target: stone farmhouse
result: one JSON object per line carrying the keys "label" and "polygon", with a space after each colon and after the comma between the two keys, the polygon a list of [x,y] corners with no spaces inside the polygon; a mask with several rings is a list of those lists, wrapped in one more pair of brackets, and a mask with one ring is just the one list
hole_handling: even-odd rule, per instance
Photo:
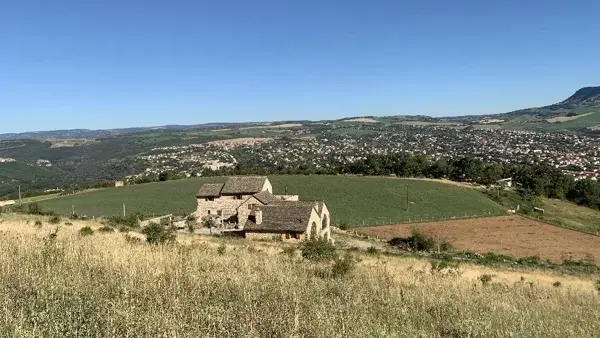
{"label": "stone farmhouse", "polygon": [[315,202],[299,201],[298,196],[290,195],[274,195],[272,186],[267,177],[230,177],[225,183],[203,184],[197,195],[197,204],[196,216],[199,222],[207,218],[213,218],[224,227],[227,224],[242,232],[246,238],[262,238],[295,241],[299,241],[312,236],[323,237],[331,241],[330,218],[329,210],[324,202]]}

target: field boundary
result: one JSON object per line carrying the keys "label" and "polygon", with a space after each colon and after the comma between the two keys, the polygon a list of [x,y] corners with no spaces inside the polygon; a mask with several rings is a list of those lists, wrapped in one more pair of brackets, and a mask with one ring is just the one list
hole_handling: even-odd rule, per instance
{"label": "field boundary", "polygon": [[446,221],[484,218],[506,216],[511,215],[505,212],[485,210],[479,213],[469,214],[471,213],[457,214],[426,214],[409,217],[395,218],[386,217],[376,218],[369,218],[358,221],[356,223],[342,222],[338,225],[337,222],[333,222],[332,225],[349,229],[364,227],[372,227],[390,225],[418,224],[425,223]]}

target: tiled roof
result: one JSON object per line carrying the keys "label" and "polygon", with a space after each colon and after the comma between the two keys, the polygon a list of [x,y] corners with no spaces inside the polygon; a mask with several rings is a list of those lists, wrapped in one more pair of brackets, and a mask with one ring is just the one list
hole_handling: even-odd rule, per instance
{"label": "tiled roof", "polygon": [[225,195],[246,194],[255,194],[261,192],[267,178],[265,177],[230,177],[226,182],[221,191],[221,194]]}
{"label": "tiled roof", "polygon": [[201,198],[206,197],[217,197],[221,195],[222,187],[223,189],[224,184],[222,183],[208,184],[209,183],[202,185],[198,193],[197,192],[197,197]]}
{"label": "tiled roof", "polygon": [[263,191],[259,193],[254,195],[255,198],[262,203],[266,205],[284,202],[273,195],[273,194],[268,191]]}
{"label": "tiled roof", "polygon": [[309,225],[308,223],[315,204],[311,202],[284,202],[280,204],[261,206],[260,209],[262,212],[262,218],[263,222],[261,224],[257,224],[251,220],[248,220],[245,225],[244,230],[252,232],[283,232],[287,231],[300,232],[305,232]]}

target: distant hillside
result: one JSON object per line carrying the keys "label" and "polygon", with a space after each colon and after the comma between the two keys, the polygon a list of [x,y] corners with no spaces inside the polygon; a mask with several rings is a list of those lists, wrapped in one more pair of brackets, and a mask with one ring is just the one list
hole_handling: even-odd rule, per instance
{"label": "distant hillside", "polygon": [[572,95],[564,101],[547,106],[523,109],[503,114],[496,115],[502,117],[510,119],[516,118],[522,116],[529,115],[539,119],[546,119],[563,116],[576,115],[589,112],[589,108],[600,108],[600,86],[596,87],[585,87],[578,90]]}

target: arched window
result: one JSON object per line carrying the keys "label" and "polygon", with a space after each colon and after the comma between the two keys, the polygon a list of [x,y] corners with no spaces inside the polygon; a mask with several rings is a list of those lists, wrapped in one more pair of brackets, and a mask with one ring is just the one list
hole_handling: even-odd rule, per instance
{"label": "arched window", "polygon": [[325,230],[328,226],[328,215],[326,214],[323,215],[322,226],[322,230]]}
{"label": "arched window", "polygon": [[315,222],[313,222],[311,226],[311,237],[316,237],[317,235],[317,223]]}

